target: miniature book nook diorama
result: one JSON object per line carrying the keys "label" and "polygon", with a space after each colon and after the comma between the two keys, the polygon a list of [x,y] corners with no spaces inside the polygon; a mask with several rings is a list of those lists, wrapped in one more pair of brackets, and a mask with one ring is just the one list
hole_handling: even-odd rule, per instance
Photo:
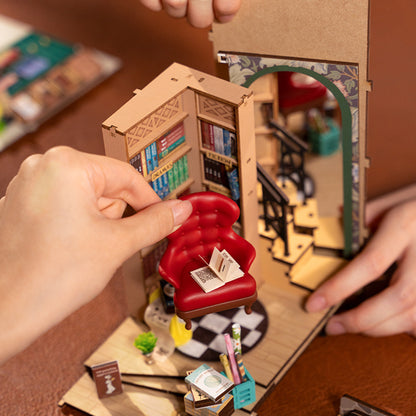
{"label": "miniature book nook diorama", "polygon": [[[102,127],[106,154],[131,164],[148,182],[162,199],[183,198],[191,201],[193,208],[190,218],[166,239],[139,252],[124,265],[127,300],[132,315],[84,362],[88,370],[102,363],[117,361],[124,386],[123,393],[99,401],[91,376],[85,374],[65,395],[61,401],[93,415],[164,415],[184,412],[194,415],[256,414],[256,406],[277,384],[335,311],[331,308],[321,313],[307,314],[302,307],[308,294],[343,266],[361,247],[367,235],[364,225],[364,175],[369,163],[365,156],[366,118],[366,97],[371,85],[367,80],[369,6],[367,1],[334,1],[270,0],[259,6],[258,1],[244,2],[238,16],[228,25],[215,24],[210,35],[220,63],[228,65],[230,82],[174,63],[106,120]],[[138,350],[133,341],[150,330],[154,337],[151,360]],[[275,33],[277,15],[283,31]]]}

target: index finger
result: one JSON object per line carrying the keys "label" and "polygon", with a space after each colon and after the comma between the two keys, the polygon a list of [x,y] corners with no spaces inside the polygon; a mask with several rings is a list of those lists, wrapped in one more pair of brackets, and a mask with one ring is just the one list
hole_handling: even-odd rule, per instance
{"label": "index finger", "polygon": [[213,23],[214,17],[213,4],[213,0],[188,0],[187,16],[188,20],[191,25],[200,28],[204,28],[208,26]]}
{"label": "index finger", "polygon": [[221,23],[225,23],[231,21],[232,19],[238,11],[241,5],[241,0],[214,0],[214,7],[215,17],[217,21]]}
{"label": "index finger", "polygon": [[114,199],[120,199],[124,201],[137,211],[153,204],[162,201],[140,173],[127,163],[109,157],[90,154],[85,153],[85,156],[90,163],[89,167],[90,177],[96,192],[97,197],[102,197]]}

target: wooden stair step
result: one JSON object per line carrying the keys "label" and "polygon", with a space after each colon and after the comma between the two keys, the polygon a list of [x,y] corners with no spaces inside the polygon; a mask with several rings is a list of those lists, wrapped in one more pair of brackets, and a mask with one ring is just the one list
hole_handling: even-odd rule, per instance
{"label": "wooden stair step", "polygon": [[265,228],[265,224],[264,220],[258,219],[258,234],[261,235],[259,236],[270,240],[274,240],[277,238],[277,234],[273,228],[271,226],[267,232]]}
{"label": "wooden stair step", "polygon": [[273,259],[292,265],[296,264],[299,260],[313,245],[313,237],[303,234],[299,234],[292,231],[290,226],[289,228],[289,238],[288,236],[289,243],[289,254],[290,255],[286,256],[284,250],[284,244],[282,239],[276,239],[273,243],[271,251]]}
{"label": "wooden stair step", "polygon": [[314,229],[318,228],[319,224],[319,220],[317,200],[313,198],[309,198],[306,200],[306,204],[299,205],[294,208],[294,220],[295,226],[310,229]]}
{"label": "wooden stair step", "polygon": [[345,246],[344,237],[343,224],[341,218],[333,217],[320,217],[319,220],[319,225],[314,234],[315,241],[315,245],[317,248],[321,248],[337,250],[343,250]]}
{"label": "wooden stair step", "polygon": [[284,185],[281,179],[276,179],[276,183],[279,188],[284,192],[289,199],[289,206],[294,206],[299,205],[300,201],[298,197],[298,192],[297,188],[294,183],[290,180],[286,179],[284,183]]}
{"label": "wooden stair step", "polygon": [[304,264],[302,268],[297,269],[295,273],[289,272],[290,282],[304,288],[311,290],[315,290],[325,281],[342,268],[347,262],[345,259],[336,257],[317,255],[313,254],[310,258],[308,262]]}

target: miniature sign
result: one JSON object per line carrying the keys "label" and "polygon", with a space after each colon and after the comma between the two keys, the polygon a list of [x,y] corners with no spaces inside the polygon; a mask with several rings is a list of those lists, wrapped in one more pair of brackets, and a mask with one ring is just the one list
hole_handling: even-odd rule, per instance
{"label": "miniature sign", "polygon": [[193,278],[203,290],[207,293],[224,285],[228,282],[232,281],[243,276],[244,272],[240,268],[239,264],[234,260],[228,252],[224,248],[221,252],[216,248],[214,248],[209,264],[200,256],[200,257],[207,266],[195,270],[191,272]]}
{"label": "miniature sign", "polygon": [[96,386],[97,392],[99,398],[104,398],[112,396],[119,394],[123,392],[120,373],[117,361],[112,361],[92,366],[91,368]]}

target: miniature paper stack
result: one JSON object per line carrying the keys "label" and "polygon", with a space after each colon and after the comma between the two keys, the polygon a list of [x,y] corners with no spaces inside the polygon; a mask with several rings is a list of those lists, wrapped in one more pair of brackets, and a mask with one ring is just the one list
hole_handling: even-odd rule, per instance
{"label": "miniature paper stack", "polygon": [[215,247],[214,249],[209,264],[200,256],[200,257],[207,266],[191,271],[191,274],[193,278],[203,290],[207,293],[220,287],[227,283],[243,276],[244,274],[239,265],[224,248],[221,252]]}
{"label": "miniature paper stack", "polygon": [[192,395],[190,391],[184,398],[185,409],[186,413],[195,416],[231,416],[235,411],[234,407],[233,396],[228,393],[223,396],[217,404],[212,405],[199,408],[194,407],[192,400]]}
{"label": "miniature paper stack", "polygon": [[222,398],[227,393],[233,389],[234,383],[226,377],[211,367],[206,364],[203,364],[185,378],[185,382],[189,384],[213,401],[216,402]]}

